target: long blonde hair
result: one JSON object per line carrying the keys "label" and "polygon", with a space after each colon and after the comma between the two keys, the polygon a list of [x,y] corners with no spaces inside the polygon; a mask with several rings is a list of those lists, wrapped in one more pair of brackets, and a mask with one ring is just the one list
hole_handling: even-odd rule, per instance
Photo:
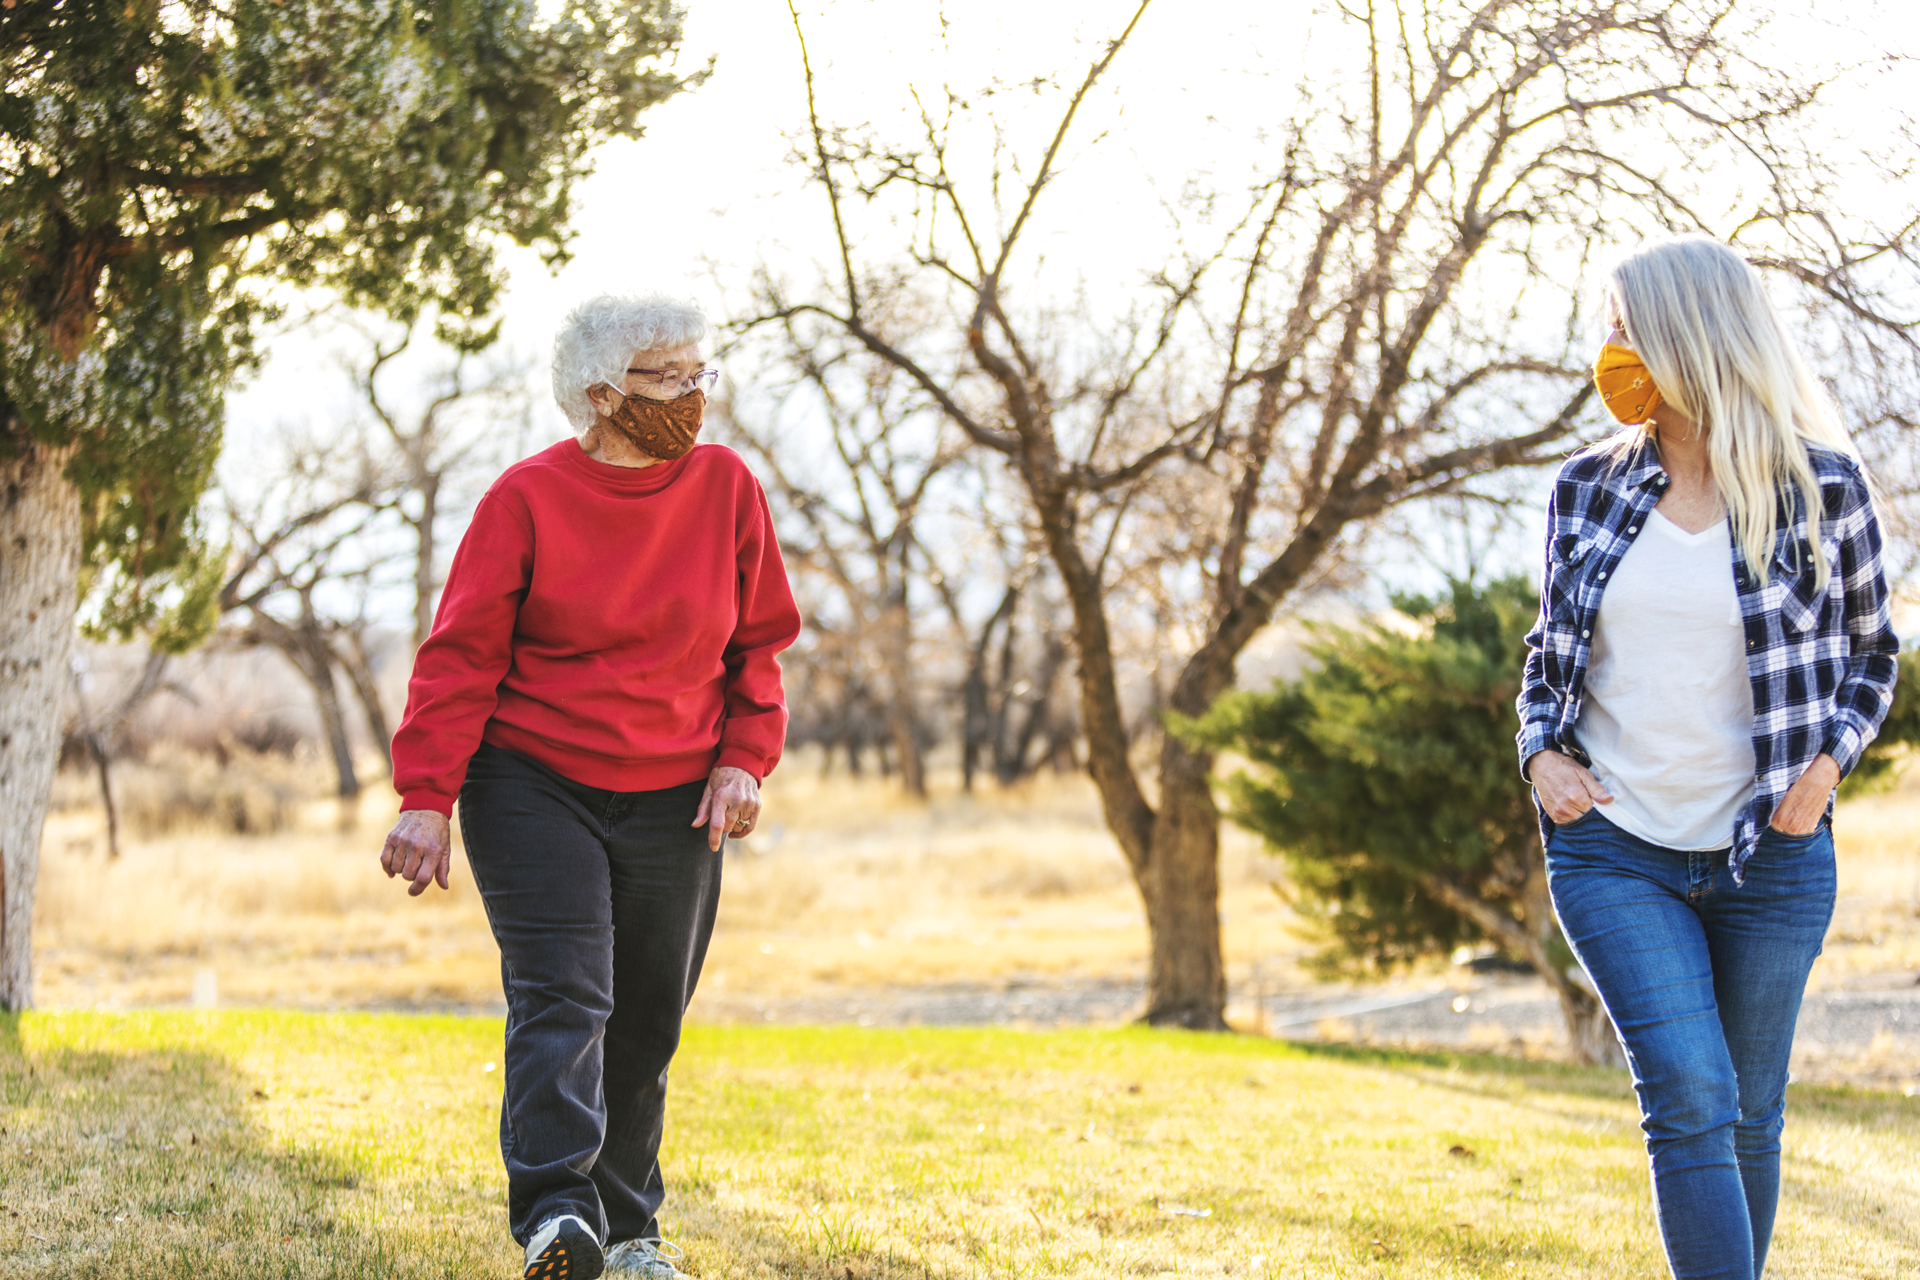
{"label": "long blonde hair", "polygon": [[[1792,483],[1801,496],[1819,589],[1825,590],[1832,569],[1822,552],[1818,526],[1824,504],[1806,446],[1820,445],[1859,459],[1854,444],[1764,292],[1758,272],[1727,244],[1704,234],[1650,240],[1620,258],[1606,275],[1606,303],[1667,403],[1706,431],[1712,476],[1729,512],[1734,541],[1760,583],[1767,582],[1777,528],[1776,501],[1782,489]],[[1655,431],[1650,421],[1607,442],[1615,456],[1623,456]]]}

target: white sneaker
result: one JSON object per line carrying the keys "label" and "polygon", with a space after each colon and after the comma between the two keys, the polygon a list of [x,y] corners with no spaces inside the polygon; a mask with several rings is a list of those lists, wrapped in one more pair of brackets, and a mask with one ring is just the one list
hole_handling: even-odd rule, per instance
{"label": "white sneaker", "polygon": [[678,1246],[658,1238],[623,1241],[612,1246],[606,1253],[606,1267],[608,1275],[639,1276],[654,1280],[691,1280],[674,1265],[685,1256]]}
{"label": "white sneaker", "polygon": [[541,1225],[527,1245],[524,1280],[596,1280],[603,1272],[605,1260],[596,1235],[581,1218],[573,1215],[561,1215],[549,1219]]}

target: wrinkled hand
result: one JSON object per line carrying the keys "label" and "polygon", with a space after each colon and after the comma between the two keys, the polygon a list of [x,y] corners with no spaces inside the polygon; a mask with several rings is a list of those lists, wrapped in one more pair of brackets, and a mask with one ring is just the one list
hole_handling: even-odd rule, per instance
{"label": "wrinkled hand", "polygon": [[1542,749],[1527,761],[1527,773],[1547,815],[1556,824],[1571,823],[1590,811],[1594,805],[1611,803],[1613,798],[1586,767],[1558,751]]}
{"label": "wrinkled hand", "polygon": [[718,851],[725,836],[742,837],[754,831],[761,809],[758,781],[747,771],[733,767],[721,766],[713,769],[691,826],[709,825],[709,850]]}
{"label": "wrinkled hand", "polygon": [[417,897],[433,882],[447,890],[450,859],[450,823],[448,817],[432,810],[401,811],[399,819],[387,838],[381,853],[381,863],[390,879],[398,874],[409,880],[408,895]]}
{"label": "wrinkled hand", "polygon": [[1825,815],[1828,800],[1841,777],[1837,762],[1830,755],[1823,753],[1817,756],[1777,805],[1768,824],[1780,834],[1799,836],[1811,833]]}

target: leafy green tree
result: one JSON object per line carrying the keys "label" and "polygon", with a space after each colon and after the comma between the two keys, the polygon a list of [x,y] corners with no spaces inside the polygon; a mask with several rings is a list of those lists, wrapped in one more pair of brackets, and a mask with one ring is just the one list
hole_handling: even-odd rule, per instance
{"label": "leafy green tree", "polygon": [[[1405,621],[1323,629],[1311,652],[1318,666],[1299,680],[1223,698],[1206,717],[1181,727],[1198,742],[1242,755],[1255,766],[1229,778],[1230,815],[1283,858],[1301,915],[1324,944],[1313,961],[1331,973],[1389,968],[1472,944],[1489,943],[1535,969],[1556,991],[1575,1052],[1587,1062],[1619,1062],[1612,1028],[1559,930],[1549,896],[1535,810],[1514,758],[1515,702],[1524,654],[1523,637],[1538,612],[1538,594],[1526,579],[1507,578],[1479,587],[1458,581],[1444,598],[1401,597],[1393,603]],[[1894,709],[1849,785],[1883,775],[1906,745],[1920,740],[1920,696],[1904,678]],[[1903,677],[1920,674],[1910,653],[1902,658]]]}
{"label": "leafy green tree", "polygon": [[105,631],[149,630],[163,646],[183,647],[211,626],[221,570],[192,516],[217,456],[225,389],[254,359],[253,336],[278,285],[328,290],[349,303],[409,319],[437,313],[442,337],[468,349],[486,344],[503,279],[496,252],[503,238],[565,258],[572,189],[597,142],[639,134],[642,111],[699,80],[670,70],[682,14],[665,0],[223,0],[9,0],[0,24],[0,616],[0,1007],[21,1008],[31,999],[30,926],[38,849],[76,604],[86,589],[93,622]]}

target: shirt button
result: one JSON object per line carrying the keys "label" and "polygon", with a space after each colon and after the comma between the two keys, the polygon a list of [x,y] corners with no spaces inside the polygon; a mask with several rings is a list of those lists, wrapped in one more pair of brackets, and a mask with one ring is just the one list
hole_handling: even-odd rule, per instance
{"label": "shirt button", "polygon": [[1581,633],[1582,638],[1590,638],[1590,631],[1583,629]]}
{"label": "shirt button", "polygon": [[1757,641],[1749,640],[1747,643],[1747,648],[1752,649],[1757,646]]}
{"label": "shirt button", "polygon": [[1604,580],[1607,576],[1606,572],[1603,571],[1598,574],[1598,579]]}
{"label": "shirt button", "polygon": [[1637,533],[1637,526],[1630,526],[1627,531],[1628,534],[1633,534]]}

